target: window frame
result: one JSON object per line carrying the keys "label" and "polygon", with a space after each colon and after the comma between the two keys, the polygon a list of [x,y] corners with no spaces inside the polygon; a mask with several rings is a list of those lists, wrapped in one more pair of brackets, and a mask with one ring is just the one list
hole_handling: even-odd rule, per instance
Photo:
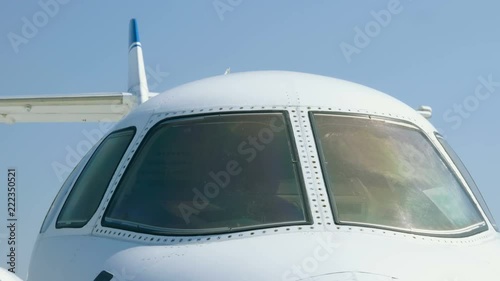
{"label": "window frame", "polygon": [[[146,134],[140,141],[140,143],[122,175],[108,203],[100,221],[101,226],[116,229],[118,229],[151,235],[166,236],[195,236],[204,235],[227,234],[246,231],[259,230],[286,226],[309,225],[313,225],[315,222],[312,214],[300,158],[294,133],[288,110],[257,110],[255,111],[237,111],[231,112],[198,114],[168,117],[158,121],[154,126],[150,128]],[[218,229],[196,230],[192,230],[166,229],[157,231],[153,229],[140,227],[133,223],[128,224],[126,223],[119,225],[105,220],[111,210],[112,203],[120,190],[122,182],[133,163],[143,150],[146,143],[163,125],[170,123],[176,123],[190,122],[197,119],[209,117],[226,116],[251,115],[257,115],[261,114],[280,114],[283,118],[289,138],[291,149],[297,175],[297,182],[302,195],[304,218],[304,222],[286,222],[266,224],[243,227],[223,231]]]}
{"label": "window frame", "polygon": [[[425,131],[415,124],[405,120],[368,114],[356,113],[349,113],[325,111],[309,111],[308,115],[313,135],[315,145],[317,150],[324,183],[328,195],[328,199],[333,213],[334,225],[363,227],[394,231],[416,235],[444,238],[462,238],[469,237],[487,231],[489,228],[484,216],[474,200],[474,197],[469,192],[455,172],[453,168],[438,148]],[[335,198],[332,191],[331,186],[324,162],[325,163],[324,151],[320,141],[317,126],[314,117],[316,114],[320,114],[346,118],[358,118],[370,120],[378,120],[398,125],[402,127],[411,128],[417,131],[432,147],[436,154],[444,164],[456,181],[482,219],[483,221],[465,228],[452,231],[413,231],[409,229],[382,225],[358,222],[344,222],[339,219],[339,214]]]}
{"label": "window frame", "polygon": [[[131,126],[125,128],[114,131],[108,134],[100,141],[98,146],[93,151],[91,156],[87,159],[85,164],[73,181],[64,199],[64,202],[61,207],[55,220],[55,229],[80,229],[86,227],[98,211],[103,199],[105,196],[109,188],[110,184],[115,176],[118,168],[120,164],[123,160],[129,148],[137,134],[137,129],[135,126]],[[125,148],[123,154],[117,164],[115,170],[111,176],[109,181],[106,186],[105,191],[101,197],[98,204],[96,206],[92,216],[89,217],[85,223],[77,224],[62,225],[62,226],[58,223],[68,203],[68,201],[74,191],[74,187],[77,185],[81,178],[83,173],[91,163],[93,159],[99,152],[103,145],[110,136],[121,133],[125,132],[129,130],[132,134],[129,142]],[[87,156],[84,156],[81,161]]]}
{"label": "window frame", "polygon": [[66,199],[72,188],[79,176],[81,172],[84,168],[90,157],[90,154],[93,154],[95,150],[95,145],[80,161],[73,169],[61,186],[49,209],[46,214],[39,232],[40,234],[45,233],[51,226],[53,220],[54,222],[54,228],[58,219],[54,220],[60,211],[59,208],[64,204]]}
{"label": "window frame", "polygon": [[[460,174],[464,182],[468,187],[470,191],[470,195],[476,199],[477,203],[483,212],[486,217],[486,219],[492,226],[496,232],[500,232],[500,227],[497,223],[486,201],[483,196],[481,191],[479,187],[475,182],[474,178],[461,158],[444,137],[440,133],[436,132],[434,134],[437,140],[439,145],[447,155],[450,159],[451,163],[455,166],[457,173]],[[447,146],[446,146],[441,142],[445,142]],[[470,182],[466,179],[469,178]]]}

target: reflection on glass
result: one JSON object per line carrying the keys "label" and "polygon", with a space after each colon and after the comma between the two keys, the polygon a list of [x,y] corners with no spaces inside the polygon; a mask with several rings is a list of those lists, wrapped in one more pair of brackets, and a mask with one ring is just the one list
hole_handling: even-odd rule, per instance
{"label": "reflection on glass", "polygon": [[439,141],[442,145],[452,160],[457,167],[467,183],[486,215],[497,232],[499,232],[500,230],[486,202],[474,180],[464,164],[456,153],[446,141],[442,137],[438,135],[437,137]]}
{"label": "reflection on glass", "polygon": [[135,134],[135,128],[131,128],[115,132],[106,137],[94,153],[75,183],[58,217],[56,228],[80,228],[87,224],[96,211],[103,197],[121,159]]}
{"label": "reflection on glass", "polygon": [[263,113],[259,114],[238,114],[200,117],[165,122],[151,132],[129,166],[121,181],[106,213],[104,224],[126,229],[132,229],[148,233],[169,234],[192,234],[222,232],[252,227],[306,222],[303,194],[298,175],[297,163],[283,114],[279,113]]}
{"label": "reflection on glass", "polygon": [[457,180],[447,167],[430,142],[416,128],[392,122],[359,117],[337,116],[326,114],[313,114],[313,120],[317,141],[322,152],[323,167],[328,186],[336,207],[337,217],[340,222],[365,224],[406,230],[414,232],[464,232],[484,223],[481,216]]}

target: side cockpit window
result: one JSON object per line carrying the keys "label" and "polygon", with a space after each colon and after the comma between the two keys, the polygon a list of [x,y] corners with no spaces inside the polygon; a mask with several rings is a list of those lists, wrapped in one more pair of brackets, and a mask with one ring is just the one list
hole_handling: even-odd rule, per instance
{"label": "side cockpit window", "polygon": [[116,169],[135,133],[135,129],[131,128],[112,133],[101,143],[92,156],[76,181],[57,219],[56,228],[79,228],[85,226],[94,214],[98,207]]}
{"label": "side cockpit window", "polygon": [[154,234],[175,235],[190,235],[228,232],[248,229],[284,225],[309,223],[302,182],[300,178],[297,157],[285,115],[281,113],[251,113],[204,116],[172,120],[161,123],[149,132],[121,180],[109,205],[102,223],[106,226]]}
{"label": "side cockpit window", "polygon": [[499,228],[491,212],[488,207],[486,202],[480,191],[473,178],[462,161],[458,155],[446,141],[441,135],[436,135],[439,141],[458,169],[464,178],[467,184],[470,188],[487,217],[497,232],[500,232]]}
{"label": "side cockpit window", "polygon": [[352,116],[312,113],[312,119],[316,140],[319,147],[325,179],[335,210],[337,223],[343,224],[360,225],[398,230],[412,233],[442,236],[462,236],[484,230],[486,226],[482,216],[469,195],[428,138],[417,128],[409,124],[391,120],[360,116]]}
{"label": "side cockpit window", "polygon": [[[86,155],[85,155],[75,167],[72,171],[68,176],[54,199],[46,215],[41,228],[40,233],[46,232],[54,218],[57,215],[56,210],[63,202],[64,199],[71,188],[77,177],[83,168],[85,164],[90,156],[90,152]],[[90,151],[94,150],[93,147]]]}

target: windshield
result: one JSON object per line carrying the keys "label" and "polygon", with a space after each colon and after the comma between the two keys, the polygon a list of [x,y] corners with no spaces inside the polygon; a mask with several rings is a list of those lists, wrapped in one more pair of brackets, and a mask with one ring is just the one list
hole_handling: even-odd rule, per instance
{"label": "windshield", "polygon": [[499,232],[500,230],[486,202],[479,189],[468,170],[458,155],[446,141],[442,136],[436,135],[437,138],[450,157],[457,167],[467,183],[486,215],[497,232]]}
{"label": "windshield", "polygon": [[112,133],[106,137],[96,150],[82,171],[68,196],[58,217],[56,224],[56,228],[80,228],[86,225],[95,213],[120,162],[135,134],[135,128],[128,128]]}
{"label": "windshield", "polygon": [[325,178],[336,212],[336,218],[339,223],[370,225],[376,227],[396,229],[416,233],[424,233],[448,235],[468,232],[485,225],[481,215],[463,188],[427,138],[416,128],[407,124],[367,117],[344,116],[316,113],[312,115],[317,142],[320,149]]}
{"label": "windshield", "polygon": [[304,198],[294,146],[290,137],[284,113],[260,113],[258,114],[234,114],[200,117],[167,121],[159,125],[150,132],[129,165],[107,210],[103,224],[119,228],[135,230],[148,233],[169,234],[194,234],[230,231],[257,227],[307,223]]}

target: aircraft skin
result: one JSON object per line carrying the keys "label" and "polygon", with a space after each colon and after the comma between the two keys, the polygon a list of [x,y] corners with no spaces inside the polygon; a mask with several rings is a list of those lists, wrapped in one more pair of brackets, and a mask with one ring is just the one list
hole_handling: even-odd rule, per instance
{"label": "aircraft skin", "polygon": [[[46,232],[40,235],[31,262],[29,280],[93,280],[103,269],[122,280],[299,280],[318,275],[312,280],[499,280],[500,238],[491,225],[488,230],[473,236],[461,238],[439,238],[364,227],[335,225],[328,199],[321,206],[311,199],[326,197],[324,181],[320,176],[317,180],[305,182],[311,212],[320,214],[310,226],[294,226],[270,228],[217,235],[164,237],[102,227],[100,220],[113,187],[109,188],[98,211],[87,225],[80,229],[55,229],[53,221]],[[112,131],[134,126],[143,133],[165,118],[196,115],[212,112],[220,113],[278,111],[287,111],[294,125],[294,133],[297,143],[312,138],[307,111],[368,114],[374,116],[391,116],[411,122],[419,127],[436,143],[433,126],[414,110],[393,98],[369,88],[336,79],[307,74],[269,71],[232,74],[198,81],[168,91],[141,105],[116,125]],[[299,148],[303,176],[313,174],[316,170],[308,164],[318,157],[313,145],[307,151]],[[140,143],[142,134],[138,134],[131,143]],[[125,154],[124,160],[132,156],[133,147]],[[349,272],[360,275],[352,278]],[[117,174],[111,182],[119,180]],[[126,161],[122,160],[121,166],[126,166]],[[46,270],[55,267],[59,270]]]}
{"label": "aircraft skin", "polygon": [[6,269],[2,268],[0,268],[0,280],[11,281],[21,281],[23,280],[19,278],[14,274],[10,272]]}
{"label": "aircraft skin", "polygon": [[[258,71],[217,76],[186,84],[162,93],[139,105],[114,126],[110,133],[133,127],[136,132],[119,163],[96,211],[84,226],[72,228],[56,227],[56,221],[75,182],[99,144],[95,146],[77,167],[75,173],[63,186],[49,211],[38,238],[31,258],[28,281],[44,281],[139,280],[144,281],[179,280],[254,280],[381,281],[392,280],[415,281],[441,281],[500,280],[500,237],[484,206],[436,135],[436,129],[419,112],[390,96],[370,88],[346,81],[312,74],[278,71]],[[165,235],[146,233],[141,230],[117,228],[103,224],[103,220],[124,175],[149,133],[166,120],[180,120],[195,117],[274,112],[284,114],[297,154],[299,171],[302,182],[308,223],[256,227],[246,230],[230,230],[212,234],[180,235]],[[480,215],[483,224],[481,228],[446,233],[438,232],[422,232],[417,229],[400,229],[376,225],[339,222],[329,189],[321,154],[311,112],[341,116],[401,122],[415,128],[426,137],[454,174]],[[145,101],[143,88],[141,101]]]}

